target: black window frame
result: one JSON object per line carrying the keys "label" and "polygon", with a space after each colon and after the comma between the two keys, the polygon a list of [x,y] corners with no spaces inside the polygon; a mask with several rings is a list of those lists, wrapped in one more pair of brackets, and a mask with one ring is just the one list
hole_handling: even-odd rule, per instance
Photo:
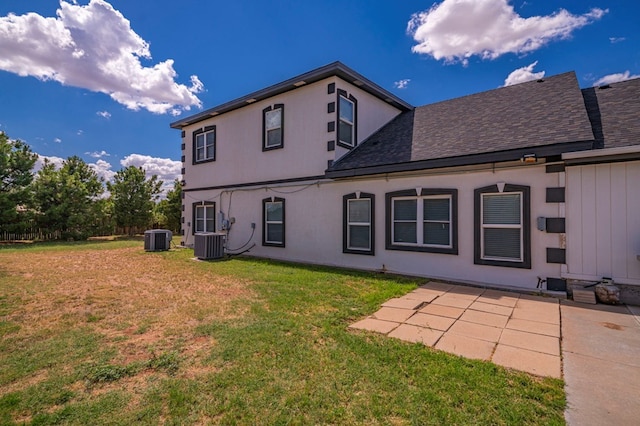
{"label": "black window frame", "polygon": [[[285,247],[286,241],[286,204],[284,198],[274,197],[269,197],[262,200],[262,245],[272,247]],[[282,203],[282,242],[273,242],[267,241],[267,218],[266,211],[267,203],[275,203],[277,202]]]}
{"label": "black window frame", "polygon": [[[211,125],[197,130],[192,133],[192,165],[202,164],[205,163],[212,162],[216,160],[217,143],[217,130],[215,125]],[[200,160],[197,159],[197,148],[196,144],[197,136],[204,133],[205,143],[205,157],[206,155],[206,133],[213,133],[214,137],[213,148],[213,155],[211,158],[207,158]]]}
{"label": "black window frame", "polygon": [[[531,237],[530,186],[506,184],[501,192],[496,184],[480,188],[474,189],[474,264],[483,265],[527,269],[531,269]],[[522,193],[522,215],[521,219],[522,223],[522,261],[515,261],[491,259],[486,259],[482,257],[482,198],[483,194],[499,194]]]}
{"label": "black window frame", "polygon": [[[336,138],[338,146],[348,149],[354,149],[358,144],[357,139],[358,131],[357,133],[358,123],[358,101],[352,94],[348,94],[345,90],[339,89],[337,90],[336,107],[336,118],[337,136]],[[341,97],[349,101],[353,104],[353,111],[352,136],[353,144],[347,144],[341,140],[341,116],[340,99]]]}
{"label": "black window frame", "polygon": [[[198,232],[215,232],[217,228],[216,227],[216,203],[212,201],[201,201],[192,203],[192,226],[191,224],[192,231],[193,236]],[[208,207],[213,208],[213,230],[206,230],[206,209],[205,212],[205,231],[196,231],[196,209],[199,207]]]}
{"label": "black window frame", "polygon": [[[375,194],[367,193],[362,192],[358,194],[354,192],[343,196],[343,253],[366,255],[375,255]],[[368,199],[370,204],[370,220],[369,224],[370,232],[370,247],[368,250],[364,249],[349,248],[349,200],[360,200],[362,199]]]}
{"label": "black window frame", "polygon": [[[419,195],[415,189],[390,192],[385,194],[386,232],[386,243],[385,248],[388,250],[409,251],[433,253],[458,255],[458,193],[457,189],[440,188],[422,188]],[[450,208],[450,228],[451,242],[450,247],[431,245],[417,244],[413,245],[405,244],[399,244],[392,241],[393,215],[393,200],[396,198],[413,197],[418,201],[431,196],[449,196],[451,201]],[[416,236],[418,239],[418,233],[416,228]],[[419,221],[418,216],[415,220]]]}
{"label": "black window frame", "polygon": [[[282,149],[284,146],[284,131],[285,117],[284,104],[275,104],[263,109],[262,118],[262,151],[269,151],[277,149]],[[280,127],[281,131],[280,136],[280,143],[277,145],[267,146],[268,137],[267,136],[267,125],[266,116],[268,112],[280,109],[280,116],[281,120]]]}

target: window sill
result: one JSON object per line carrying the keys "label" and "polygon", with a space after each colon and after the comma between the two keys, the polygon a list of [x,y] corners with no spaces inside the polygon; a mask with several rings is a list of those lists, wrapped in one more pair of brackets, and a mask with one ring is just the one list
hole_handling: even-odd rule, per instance
{"label": "window sill", "polygon": [[432,253],[447,254],[458,255],[458,251],[457,247],[437,247],[417,246],[405,245],[391,244],[387,244],[386,249],[389,250],[405,251],[422,252]]}

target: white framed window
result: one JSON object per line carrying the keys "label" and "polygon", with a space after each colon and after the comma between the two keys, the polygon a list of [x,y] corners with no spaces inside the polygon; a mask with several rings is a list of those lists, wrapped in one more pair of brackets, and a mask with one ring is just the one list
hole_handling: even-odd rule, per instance
{"label": "white framed window", "polygon": [[511,192],[509,193],[490,193],[482,194],[481,199],[481,258],[487,260],[497,260],[515,262],[523,262],[523,213],[522,192]]}
{"label": "white framed window", "polygon": [[457,189],[420,189],[418,196],[416,190],[397,191],[387,194],[387,249],[433,252],[451,254],[457,254],[457,231],[456,227],[457,211]]}
{"label": "white framed window", "polygon": [[374,255],[374,207],[375,195],[366,193],[353,193],[343,196],[343,214],[344,218],[343,239],[343,252],[348,253]]}
{"label": "white framed window", "polygon": [[216,152],[216,130],[215,126],[209,126],[193,133],[193,164],[201,162],[214,161]]}
{"label": "white framed window", "polygon": [[263,200],[263,245],[268,246],[276,246],[285,247],[285,200],[280,198],[268,198]]}
{"label": "white framed window", "polygon": [[531,269],[530,186],[503,184],[493,185],[474,190],[474,263],[484,265],[521,268]]}
{"label": "white framed window", "polygon": [[263,110],[263,150],[269,150],[283,147],[283,136],[284,114],[284,105],[280,104],[276,104],[273,108],[269,107]]}
{"label": "white framed window", "polygon": [[215,232],[215,202],[193,203],[193,233],[202,232]]}
{"label": "white framed window", "polygon": [[347,95],[347,91],[338,89],[338,105],[337,112],[338,118],[337,141],[338,145],[342,146],[349,149],[355,147],[357,142],[357,99],[351,95]]}
{"label": "white framed window", "polygon": [[451,195],[435,195],[422,197],[397,197],[392,200],[392,220],[393,224],[392,231],[392,243],[397,244],[412,244],[437,247],[451,248],[452,244],[451,213]]}

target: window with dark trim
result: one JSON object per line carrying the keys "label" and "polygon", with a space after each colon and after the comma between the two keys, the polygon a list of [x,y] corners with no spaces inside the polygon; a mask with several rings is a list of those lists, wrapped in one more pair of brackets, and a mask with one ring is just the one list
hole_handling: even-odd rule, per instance
{"label": "window with dark trim", "polygon": [[275,104],[273,107],[269,106],[263,110],[263,151],[281,148],[283,147],[284,127],[284,104]]}
{"label": "window with dark trim", "polygon": [[216,232],[216,227],[215,221],[216,209],[215,202],[207,201],[202,202],[197,202],[192,204],[192,234],[199,232]]}
{"label": "window with dark trim", "polygon": [[374,255],[375,239],[375,214],[374,216],[375,195],[367,193],[354,193],[343,196],[343,252],[348,253],[357,254]]}
{"label": "window with dark trim", "polygon": [[390,250],[398,250],[415,251],[450,254],[458,254],[457,241],[457,189],[413,189],[386,193],[386,248]]}
{"label": "window with dark trim", "polygon": [[496,184],[474,190],[474,260],[475,264],[531,269],[530,206],[530,186],[525,186],[505,184],[501,191]]}
{"label": "window with dark trim", "polygon": [[216,125],[212,126],[208,126],[193,132],[193,159],[192,163],[195,164],[212,161],[215,161],[216,153]]}
{"label": "window with dark trim", "polygon": [[270,246],[285,247],[285,199],[274,197],[263,199],[263,240],[262,244],[265,246]]}
{"label": "window with dark trim", "polygon": [[337,103],[338,131],[337,141],[338,145],[348,149],[355,147],[357,143],[357,100],[353,95],[348,95],[346,91],[338,89]]}

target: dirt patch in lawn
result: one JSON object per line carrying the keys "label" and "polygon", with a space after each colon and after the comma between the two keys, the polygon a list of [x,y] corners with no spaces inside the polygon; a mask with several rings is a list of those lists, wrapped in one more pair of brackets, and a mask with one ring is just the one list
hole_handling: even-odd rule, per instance
{"label": "dirt patch in lawn", "polygon": [[5,319],[20,324],[20,334],[31,335],[47,330],[55,331],[65,327],[90,327],[116,344],[119,354],[119,362],[126,363],[148,359],[150,355],[177,348],[194,354],[202,352],[202,341],[193,335],[195,327],[206,322],[243,315],[242,308],[231,302],[242,297],[249,297],[251,292],[246,283],[241,280],[218,275],[192,261],[167,257],[160,253],[145,253],[140,246],[115,249],[2,253],[3,270],[10,276],[20,277],[20,284],[10,289],[21,302]]}

